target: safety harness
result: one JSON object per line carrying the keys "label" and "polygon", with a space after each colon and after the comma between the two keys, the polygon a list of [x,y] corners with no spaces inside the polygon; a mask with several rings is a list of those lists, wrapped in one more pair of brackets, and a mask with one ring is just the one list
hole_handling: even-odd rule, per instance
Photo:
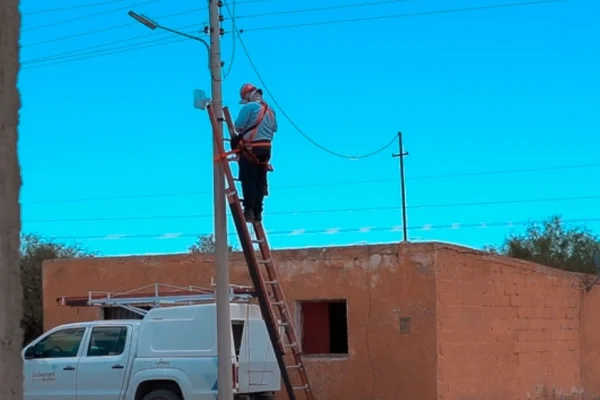
{"label": "safety harness", "polygon": [[[252,151],[253,148],[271,148],[271,141],[266,141],[252,142],[256,136],[259,127],[267,114],[274,116],[273,112],[265,101],[261,101],[261,107],[255,123],[250,127],[239,133],[240,140],[237,149],[239,149],[241,155],[245,157],[250,161],[256,164],[264,165],[267,171],[273,171],[273,167],[269,164],[269,160],[262,162],[257,157]],[[250,132],[250,134],[246,141],[243,137]]]}

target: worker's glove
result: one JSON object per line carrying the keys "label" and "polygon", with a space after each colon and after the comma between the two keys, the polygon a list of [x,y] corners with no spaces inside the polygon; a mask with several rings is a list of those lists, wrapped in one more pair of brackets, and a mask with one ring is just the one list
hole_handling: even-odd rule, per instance
{"label": "worker's glove", "polygon": [[237,135],[232,137],[230,142],[231,144],[231,149],[233,150],[237,149],[242,139],[242,135]]}

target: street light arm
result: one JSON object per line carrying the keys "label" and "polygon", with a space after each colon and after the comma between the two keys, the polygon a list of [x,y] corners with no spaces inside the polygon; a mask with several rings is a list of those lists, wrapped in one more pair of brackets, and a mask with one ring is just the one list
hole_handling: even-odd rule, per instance
{"label": "street light arm", "polygon": [[207,51],[210,51],[210,46],[208,42],[198,36],[192,35],[172,29],[162,25],[156,24],[156,27],[172,33],[192,39],[200,42],[206,47]]}

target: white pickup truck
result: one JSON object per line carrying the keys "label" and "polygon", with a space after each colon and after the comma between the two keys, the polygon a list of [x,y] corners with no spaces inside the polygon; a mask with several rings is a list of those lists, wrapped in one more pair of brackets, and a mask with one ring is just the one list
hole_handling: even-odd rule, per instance
{"label": "white pickup truck", "polygon": [[[24,388],[26,400],[211,400],[217,399],[217,368],[216,311],[215,303],[198,305],[156,308],[149,311],[142,320],[106,320],[63,325],[46,332],[23,350],[24,366]],[[231,303],[232,331],[231,337],[233,380],[235,398],[247,400],[271,400],[280,388],[280,374],[264,321],[258,305]]]}

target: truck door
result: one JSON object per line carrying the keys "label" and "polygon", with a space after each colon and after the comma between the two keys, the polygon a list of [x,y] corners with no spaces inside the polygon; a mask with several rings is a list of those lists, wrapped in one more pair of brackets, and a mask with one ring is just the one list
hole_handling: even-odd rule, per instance
{"label": "truck door", "polygon": [[67,328],[51,331],[24,349],[24,399],[29,400],[76,400],[76,376],[81,344],[86,330],[84,326],[74,328]]}
{"label": "truck door", "polygon": [[77,374],[77,400],[119,400],[128,369],[128,363],[131,345],[131,333],[132,327],[128,325],[97,325],[92,327],[88,344],[82,353]]}
{"label": "truck door", "polygon": [[279,379],[280,375],[279,368],[275,357],[264,321],[257,319],[249,319],[245,326],[239,354],[239,383],[240,393],[248,393],[270,391],[277,391],[280,387],[280,383]]}

